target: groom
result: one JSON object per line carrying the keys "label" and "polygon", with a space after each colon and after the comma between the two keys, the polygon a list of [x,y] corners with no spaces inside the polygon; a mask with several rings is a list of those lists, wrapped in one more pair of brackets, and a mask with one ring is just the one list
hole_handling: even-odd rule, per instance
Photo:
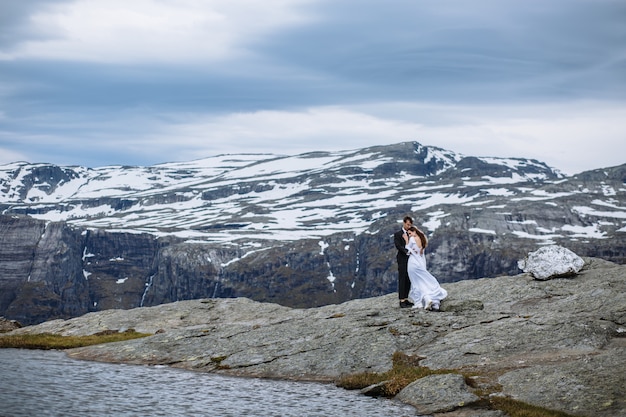
{"label": "groom", "polygon": [[407,267],[409,257],[409,253],[405,247],[406,242],[403,236],[413,224],[413,219],[409,216],[404,216],[402,229],[394,233],[394,243],[397,250],[398,276],[398,292],[400,308],[405,308],[412,307],[413,303],[408,300],[408,296],[410,288],[410,282]]}

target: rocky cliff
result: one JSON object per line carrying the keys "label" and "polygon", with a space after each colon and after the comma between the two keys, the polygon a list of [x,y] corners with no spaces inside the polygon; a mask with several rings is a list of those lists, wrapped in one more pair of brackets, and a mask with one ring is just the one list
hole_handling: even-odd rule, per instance
{"label": "rocky cliff", "polygon": [[311,307],[391,293],[396,289],[395,251],[391,239],[403,216],[410,213],[429,236],[428,261],[432,273],[444,282],[519,273],[516,261],[544,244],[557,243],[581,255],[598,257],[623,264],[626,260],[626,165],[600,169],[567,177],[535,160],[471,157],[411,142],[396,145],[333,153],[321,152],[288,157],[271,155],[227,155],[186,163],[166,164],[149,167],[105,167],[93,169],[20,163],[0,166],[0,308],[0,315],[28,324],[113,308],[130,308],[198,298],[242,297],[294,307]]}
{"label": "rocky cliff", "polygon": [[[344,375],[362,372],[383,372],[391,368],[393,352],[403,352],[428,368],[452,370],[453,376],[435,375],[416,381],[399,393],[397,397],[415,406],[419,414],[454,416],[503,415],[484,410],[480,397],[506,396],[531,404],[579,416],[622,417],[626,415],[626,267],[598,259],[585,258],[585,265],[577,276],[540,281],[527,274],[489,278],[445,284],[449,293],[440,313],[398,308],[395,294],[306,309],[295,309],[271,303],[259,303],[246,298],[193,300],[127,310],[107,310],[67,320],[56,320],[15,330],[8,334],[49,332],[66,335],[84,335],[106,330],[123,331],[130,328],[155,334],[147,338],[70,350],[69,355],[74,358],[136,364],[163,364],[190,370],[247,376],[324,381],[334,381]],[[448,393],[440,400],[424,397],[423,392]],[[471,376],[464,379],[453,374]]]}

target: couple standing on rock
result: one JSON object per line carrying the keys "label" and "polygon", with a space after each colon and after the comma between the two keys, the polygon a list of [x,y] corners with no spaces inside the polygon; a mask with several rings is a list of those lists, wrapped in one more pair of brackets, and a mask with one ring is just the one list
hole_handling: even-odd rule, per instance
{"label": "couple standing on rock", "polygon": [[409,216],[404,216],[402,229],[394,234],[394,243],[397,250],[398,274],[398,292],[401,308],[422,308],[433,311],[439,311],[441,300],[447,297],[447,291],[440,286],[436,278],[428,272],[424,252],[427,245],[427,239],[424,233],[413,225],[413,219]]}

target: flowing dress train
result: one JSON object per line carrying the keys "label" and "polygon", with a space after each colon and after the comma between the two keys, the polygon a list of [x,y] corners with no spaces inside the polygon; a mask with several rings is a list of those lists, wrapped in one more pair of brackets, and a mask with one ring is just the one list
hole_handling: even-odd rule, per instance
{"label": "flowing dress train", "polygon": [[433,304],[438,305],[440,301],[447,297],[447,291],[440,286],[437,280],[433,275],[429,273],[426,267],[426,260],[424,254],[420,252],[420,248],[416,243],[414,237],[411,237],[406,247],[410,252],[408,263],[408,272],[411,284],[409,294],[409,298],[414,304],[413,308],[428,308]]}

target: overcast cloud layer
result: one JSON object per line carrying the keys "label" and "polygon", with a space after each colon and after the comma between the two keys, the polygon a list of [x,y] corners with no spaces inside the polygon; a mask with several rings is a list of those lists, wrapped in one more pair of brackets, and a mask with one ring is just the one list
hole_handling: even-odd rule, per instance
{"label": "overcast cloud layer", "polygon": [[368,0],[119,0],[0,0],[0,164],[21,160],[93,167],[113,164],[142,165],[196,159],[217,154],[249,152],[291,154],[319,150],[345,150],[414,140],[469,155],[535,158],[569,174],[626,163],[626,3],[622,0],[490,0],[462,1],[390,0],[385,2]]}

